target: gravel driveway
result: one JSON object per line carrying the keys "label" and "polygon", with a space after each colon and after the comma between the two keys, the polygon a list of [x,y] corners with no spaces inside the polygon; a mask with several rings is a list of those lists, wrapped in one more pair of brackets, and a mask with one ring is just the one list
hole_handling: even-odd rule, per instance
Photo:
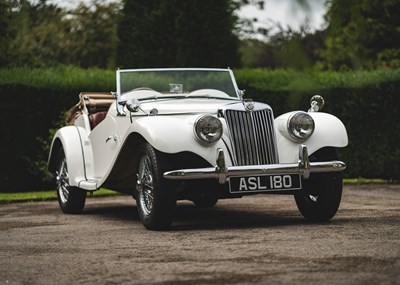
{"label": "gravel driveway", "polygon": [[136,210],[135,202],[128,196],[88,199],[83,215],[65,215],[60,212],[56,201],[0,205],[0,284],[215,284],[400,284],[400,185],[377,185],[371,186],[346,186],[339,212],[331,222],[318,224],[309,224],[301,217],[291,196],[262,195],[233,200],[221,200],[213,209],[200,209],[187,202],[179,202],[176,221],[169,232],[147,232],[140,223]]}

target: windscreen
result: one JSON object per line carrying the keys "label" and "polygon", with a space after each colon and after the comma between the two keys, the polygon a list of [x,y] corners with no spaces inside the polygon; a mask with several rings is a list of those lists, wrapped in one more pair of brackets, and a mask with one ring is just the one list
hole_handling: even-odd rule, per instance
{"label": "windscreen", "polygon": [[119,78],[120,90],[121,94],[140,88],[149,88],[154,90],[163,94],[178,93],[189,93],[201,89],[215,89],[223,92],[232,97],[238,97],[234,83],[229,70],[192,70],[184,69],[185,70],[174,69],[170,70],[166,69],[164,70],[119,70]]}

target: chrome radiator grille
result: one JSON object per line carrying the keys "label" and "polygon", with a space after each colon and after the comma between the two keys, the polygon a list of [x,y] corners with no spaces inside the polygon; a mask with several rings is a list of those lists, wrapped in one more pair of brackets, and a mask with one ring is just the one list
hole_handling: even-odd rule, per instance
{"label": "chrome radiator grille", "polygon": [[232,110],[228,109],[223,113],[229,129],[234,155],[234,165],[257,165],[278,163],[278,158],[276,146],[276,142],[274,128],[274,120],[272,112],[270,109],[265,109],[248,112],[250,111]]}

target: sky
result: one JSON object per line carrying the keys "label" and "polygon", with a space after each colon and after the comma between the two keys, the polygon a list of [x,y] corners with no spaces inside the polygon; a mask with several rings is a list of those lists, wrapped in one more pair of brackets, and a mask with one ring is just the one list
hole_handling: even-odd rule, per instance
{"label": "sky", "polygon": [[[323,17],[326,12],[325,0],[305,0],[309,8],[299,5],[299,2],[295,0],[265,0],[264,8],[262,11],[253,5],[244,6],[237,14],[242,18],[256,18],[257,22],[254,27],[258,28],[259,27],[271,29],[271,33],[278,32],[277,25],[281,25],[282,28],[286,29],[289,27],[294,30],[299,30],[301,25],[304,25],[307,19],[311,31],[323,28],[325,23]],[[58,0],[49,0],[50,3],[55,3],[61,6],[68,7],[76,7],[80,2],[91,3],[93,0],[70,0],[66,1]],[[118,2],[121,0],[100,0],[106,2]]]}
{"label": "sky", "polygon": [[266,0],[262,11],[253,5],[248,5],[242,8],[238,15],[243,18],[257,18],[257,22],[254,27],[270,28],[272,33],[278,31],[277,26],[281,25],[285,30],[289,27],[294,30],[299,30],[302,25],[307,21],[311,31],[314,31],[323,28],[325,24],[324,17],[327,10],[325,4],[326,0],[310,0],[306,1],[308,4],[308,8],[300,5],[296,0]]}

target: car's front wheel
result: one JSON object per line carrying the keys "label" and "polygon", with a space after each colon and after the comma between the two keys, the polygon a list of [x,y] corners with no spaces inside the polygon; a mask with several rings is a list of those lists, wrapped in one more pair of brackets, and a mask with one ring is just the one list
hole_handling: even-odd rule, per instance
{"label": "car's front wheel", "polygon": [[77,187],[70,186],[69,181],[68,167],[64,151],[63,149],[60,149],[57,159],[58,163],[57,164],[58,166],[56,174],[56,180],[57,196],[60,208],[64,213],[71,214],[76,214],[81,213],[85,205],[86,197],[86,192],[83,190]]}
{"label": "car's front wheel", "polygon": [[[330,173],[312,173],[309,178],[303,180],[303,190],[295,194],[295,200],[298,208],[301,213],[307,220],[315,222],[321,222],[330,220],[336,213],[340,204],[342,192],[342,176],[341,172],[334,172]],[[323,148],[311,156],[310,157],[310,161],[325,161],[338,160],[338,156],[336,150],[333,148]]]}
{"label": "car's front wheel", "polygon": [[177,200],[176,195],[176,189],[171,182],[163,178],[163,173],[166,171],[167,161],[164,155],[156,150],[149,143],[144,143],[138,148],[139,160],[136,173],[136,192],[135,194],[139,217],[146,228],[152,230],[165,230],[171,225]]}

